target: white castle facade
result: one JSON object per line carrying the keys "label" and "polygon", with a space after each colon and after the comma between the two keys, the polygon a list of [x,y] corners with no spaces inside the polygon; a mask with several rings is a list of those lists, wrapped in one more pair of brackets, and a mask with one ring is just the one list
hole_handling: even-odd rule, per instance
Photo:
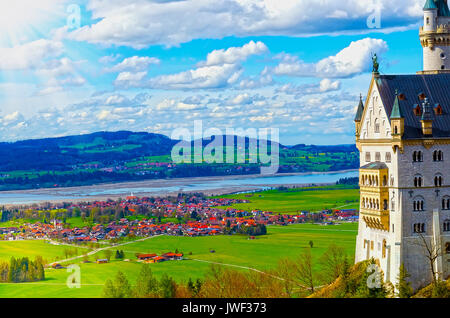
{"label": "white castle facade", "polygon": [[450,275],[450,30],[450,12],[446,0],[427,0],[424,9],[424,27],[420,29],[420,38],[424,52],[423,56],[424,70],[412,75],[379,75],[376,62],[365,104],[361,98],[355,120],[357,146],[360,152],[360,215],[355,258],[356,262],[372,258],[378,261],[383,272],[385,282],[396,284],[400,266],[404,263],[414,289],[430,284],[434,272],[436,277],[447,279]]}

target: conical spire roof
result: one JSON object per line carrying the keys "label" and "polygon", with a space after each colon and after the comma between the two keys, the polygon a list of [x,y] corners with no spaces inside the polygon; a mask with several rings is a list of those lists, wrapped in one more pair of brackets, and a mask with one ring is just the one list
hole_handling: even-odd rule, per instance
{"label": "conical spire roof", "polygon": [[396,90],[395,94],[396,94],[391,114],[390,119],[399,119],[404,118],[400,105],[398,95],[398,91]]}
{"label": "conical spire roof", "polygon": [[362,99],[362,95],[360,95],[360,99],[356,114],[356,115],[354,120],[357,121],[361,121],[364,109],[364,107]]}

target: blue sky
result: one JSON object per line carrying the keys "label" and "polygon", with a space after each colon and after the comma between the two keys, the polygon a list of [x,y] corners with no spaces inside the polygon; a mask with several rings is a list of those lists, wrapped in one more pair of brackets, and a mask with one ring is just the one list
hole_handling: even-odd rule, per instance
{"label": "blue sky", "polygon": [[[0,139],[5,141],[86,133],[102,130],[128,130],[154,132],[169,135],[177,128],[193,128],[194,120],[202,120],[204,128],[280,128],[280,141],[285,144],[334,144],[354,142],[353,117],[360,93],[366,95],[371,75],[371,53],[380,55],[382,74],[414,73],[422,68],[422,52],[418,37],[418,28],[422,19],[423,0],[401,0],[394,2],[385,0],[351,1],[325,0],[320,1],[298,0],[177,0],[171,1],[129,0],[125,2],[117,0],[15,0],[13,4],[0,4],[5,19],[0,23]],[[366,19],[376,12],[380,13],[381,28],[368,28]],[[80,10],[80,26],[77,22],[76,8]]]}

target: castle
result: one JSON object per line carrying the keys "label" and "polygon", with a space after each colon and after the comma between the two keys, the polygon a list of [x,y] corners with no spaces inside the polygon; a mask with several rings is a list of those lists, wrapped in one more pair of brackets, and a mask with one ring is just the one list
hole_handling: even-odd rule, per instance
{"label": "castle", "polygon": [[360,99],[355,119],[356,143],[360,153],[360,215],[355,258],[356,262],[372,258],[377,260],[383,273],[385,282],[397,283],[399,269],[402,263],[410,275],[411,286],[416,289],[429,284],[433,278],[447,279],[450,275],[450,11],[446,0],[427,0],[424,9],[424,26],[420,28],[419,35],[423,51],[423,71],[410,75],[381,75],[378,71],[378,64],[375,56],[373,74],[365,103]]}

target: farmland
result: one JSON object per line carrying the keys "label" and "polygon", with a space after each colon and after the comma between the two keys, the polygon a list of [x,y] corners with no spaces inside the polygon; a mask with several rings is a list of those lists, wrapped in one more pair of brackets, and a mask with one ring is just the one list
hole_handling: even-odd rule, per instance
{"label": "farmland", "polygon": [[226,195],[220,197],[251,201],[248,203],[240,203],[232,205],[231,208],[249,211],[254,210],[260,210],[284,213],[297,213],[303,211],[319,211],[325,209],[332,209],[336,208],[349,209],[359,209],[359,189],[346,188],[343,186],[328,186],[326,187],[319,187],[295,189],[283,190],[272,190],[260,192]]}
{"label": "farmland", "polygon": [[[349,257],[353,258],[357,224],[349,223],[345,224],[324,226],[325,225],[301,224],[286,226],[269,226],[267,235],[250,240],[245,236],[238,235],[228,236],[184,237],[170,236],[160,236],[122,246],[116,248],[124,250],[126,259],[131,261],[113,260],[109,264],[81,263],[81,258],[75,261],[81,267],[81,288],[70,289],[65,285],[68,274],[65,269],[46,269],[46,280],[42,282],[18,284],[0,284],[0,297],[101,297],[104,282],[120,269],[129,279],[133,285],[142,264],[136,262],[135,253],[161,253],[177,250],[183,252],[188,260],[163,262],[149,265],[157,278],[166,273],[179,282],[185,282],[190,278],[203,278],[208,271],[211,262],[226,264],[236,269],[240,266],[252,268],[263,271],[275,268],[280,258],[286,257],[293,258],[299,255],[303,250],[309,246],[309,241],[315,242],[311,253],[316,261],[319,257],[332,242],[339,241],[339,245],[344,247]],[[30,256],[34,253],[49,258],[63,255],[64,246],[52,246],[41,241],[27,241],[23,242],[3,242],[3,244],[26,244],[23,246],[13,245],[3,252],[0,257],[5,258],[9,255],[22,256]],[[104,255],[100,252],[90,257],[91,262]],[[115,252],[115,246],[110,249]]]}

